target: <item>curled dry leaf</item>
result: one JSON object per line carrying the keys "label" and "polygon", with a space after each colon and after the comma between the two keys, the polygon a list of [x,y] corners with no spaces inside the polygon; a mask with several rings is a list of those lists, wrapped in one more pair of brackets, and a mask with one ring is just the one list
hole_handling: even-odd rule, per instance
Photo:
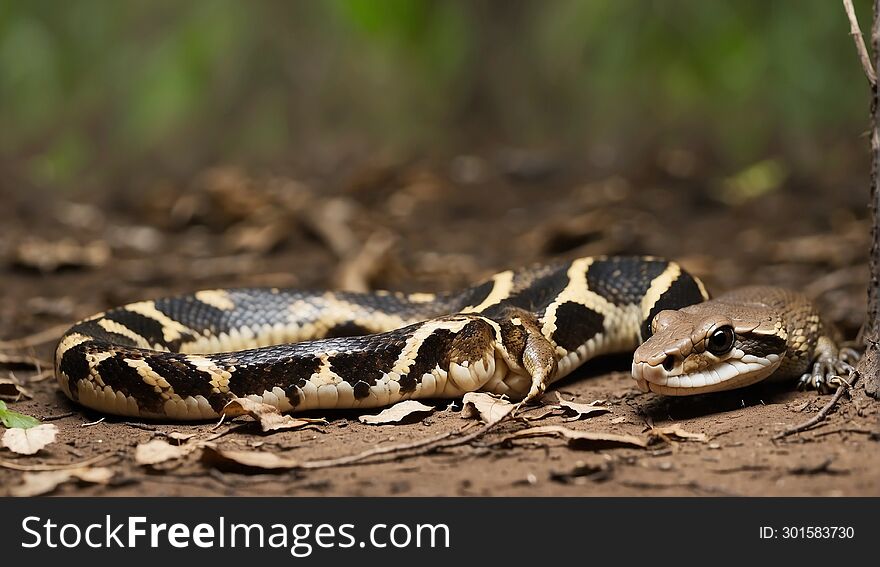
{"label": "curled dry leaf", "polygon": [[53,424],[45,424],[25,429],[23,428],[12,428],[7,430],[3,436],[2,441],[3,446],[16,453],[24,455],[32,455],[36,453],[44,447],[54,442],[58,431],[57,427]]}
{"label": "curled dry leaf", "polygon": [[398,403],[384,410],[376,415],[362,415],[357,418],[363,423],[376,425],[381,424],[400,423],[411,417],[433,412],[435,408],[421,403],[414,400],[407,400]]}
{"label": "curled dry leaf", "polygon": [[0,377],[0,399],[14,401],[24,397],[28,398],[32,397],[30,391],[15,380],[10,378]]}
{"label": "curled dry leaf", "polygon": [[202,454],[202,461],[210,466],[222,470],[241,472],[281,472],[298,468],[300,463],[292,458],[267,452],[219,449],[211,446],[206,446]]}
{"label": "curled dry leaf", "polygon": [[42,368],[51,367],[51,364],[30,356],[19,355],[0,353],[0,367],[11,369],[38,370]]}
{"label": "curled dry leaf", "polygon": [[594,415],[611,412],[610,408],[603,406],[604,402],[598,400],[588,404],[568,401],[563,399],[559,392],[555,392],[558,401],[557,404],[568,414],[572,416],[568,421],[575,421]]}
{"label": "curled dry leaf", "polygon": [[283,414],[274,406],[246,398],[235,398],[223,407],[222,414],[228,417],[234,417],[242,415],[248,415],[259,421],[263,432],[297,429],[316,424],[327,424],[326,420],[322,419],[298,418]]}
{"label": "curled dry leaf", "polygon": [[560,436],[566,439],[570,447],[576,449],[597,449],[624,446],[644,448],[648,445],[647,441],[633,435],[619,434],[604,432],[574,430],[560,426],[540,426],[519,431],[511,436],[515,438],[541,436]]}
{"label": "curled dry leaf", "polygon": [[21,497],[34,496],[53,492],[59,486],[72,480],[93,484],[107,484],[112,478],[114,473],[111,469],[104,467],[80,467],[72,469],[24,473],[22,477],[22,483],[10,489],[10,495]]}
{"label": "curled dry leaf", "polygon": [[682,440],[693,440],[702,442],[706,442],[710,439],[706,434],[689,432],[683,429],[678,425],[670,425],[663,427],[654,427],[649,430],[649,436],[656,437],[666,440],[670,438],[676,438]]}
{"label": "curled dry leaf", "polygon": [[478,418],[488,424],[498,422],[512,412],[516,406],[508,401],[493,396],[487,393],[481,392],[467,392],[462,399],[463,407],[461,414],[465,419]]}
{"label": "curled dry leaf", "polygon": [[136,447],[135,456],[136,462],[141,465],[156,465],[168,461],[182,458],[199,448],[199,444],[181,445],[173,445],[164,440],[159,439],[156,439],[140,444]]}

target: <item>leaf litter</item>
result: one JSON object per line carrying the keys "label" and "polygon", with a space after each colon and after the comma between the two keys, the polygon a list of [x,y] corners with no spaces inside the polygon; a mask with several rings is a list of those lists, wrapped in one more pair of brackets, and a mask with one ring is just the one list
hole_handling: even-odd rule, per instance
{"label": "leaf litter", "polygon": [[401,423],[408,421],[412,421],[413,417],[419,418],[424,415],[432,413],[436,408],[426,405],[414,400],[405,400],[394,405],[386,409],[375,415],[362,415],[358,417],[360,422],[366,424],[375,425]]}
{"label": "leaf litter", "polygon": [[491,424],[499,422],[515,409],[516,405],[508,401],[483,392],[468,392],[462,397],[463,408],[461,412],[461,417],[467,419],[479,419],[487,424]]}
{"label": "leaf litter", "polygon": [[555,394],[557,398],[557,405],[561,407],[571,418],[564,421],[576,421],[595,415],[611,412],[611,409],[604,405],[605,401],[599,400],[589,403],[582,403],[565,400],[558,391]]}
{"label": "leaf litter", "polygon": [[22,428],[16,427],[7,429],[4,434],[0,443],[12,452],[22,455],[31,455],[35,454],[43,448],[54,442],[58,432],[57,426],[53,424],[44,424],[28,428]]}
{"label": "leaf litter", "polygon": [[328,424],[324,418],[307,418],[295,417],[281,413],[277,407],[247,398],[235,398],[223,407],[222,414],[226,417],[236,417],[242,415],[248,415],[258,421],[263,432],[300,429],[318,424]]}
{"label": "leaf litter", "polygon": [[106,467],[79,467],[70,469],[24,473],[21,478],[21,483],[8,489],[10,495],[20,497],[34,496],[51,493],[63,484],[74,481],[90,484],[108,484],[115,474],[112,470]]}

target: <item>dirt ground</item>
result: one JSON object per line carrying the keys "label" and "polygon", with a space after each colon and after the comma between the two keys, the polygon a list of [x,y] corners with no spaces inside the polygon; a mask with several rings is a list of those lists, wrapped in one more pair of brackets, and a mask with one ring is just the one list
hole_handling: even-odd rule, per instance
{"label": "dirt ground", "polygon": [[[333,170],[272,174],[222,167],[179,181],[146,184],[106,196],[84,198],[20,191],[3,198],[0,240],[0,355],[31,356],[42,362],[39,369],[0,367],[0,377],[17,381],[22,394],[4,396],[9,408],[58,426],[58,440],[31,457],[0,448],[0,494],[128,495],[880,495],[880,406],[855,387],[819,427],[777,440],[778,433],[815,415],[830,398],[781,384],[689,398],[669,398],[637,392],[629,375],[627,355],[594,361],[558,384],[540,407],[531,408],[472,441],[421,453],[415,449],[314,469],[299,465],[452,434],[447,440],[478,430],[479,422],[462,417],[460,401],[436,401],[434,412],[403,424],[369,425],[358,422],[358,410],[307,415],[328,420],[304,429],[265,433],[246,416],[221,424],[163,424],[106,418],[68,402],[47,370],[58,335],[75,320],[122,303],[204,288],[254,285],[358,289],[443,290],[465,285],[503,269],[552,258],[600,254],[652,254],[675,258],[704,279],[713,293],[748,283],[779,284],[801,289],[814,297],[847,338],[854,339],[863,320],[868,232],[863,184],[837,185],[793,178],[757,196],[733,184],[702,182],[684,155],[670,156],[631,176],[585,174],[552,154],[512,152],[425,162],[374,159]],[[513,435],[526,428],[556,425],[579,431],[632,435],[650,443],[645,448],[596,442],[570,444],[556,435],[525,437]],[[182,448],[170,458],[151,465],[137,462],[137,446],[160,439]],[[585,403],[601,400],[608,411],[576,420],[560,411],[555,391],[565,399]],[[698,438],[650,434],[674,425]],[[246,451],[251,460],[218,459],[223,451]]]}

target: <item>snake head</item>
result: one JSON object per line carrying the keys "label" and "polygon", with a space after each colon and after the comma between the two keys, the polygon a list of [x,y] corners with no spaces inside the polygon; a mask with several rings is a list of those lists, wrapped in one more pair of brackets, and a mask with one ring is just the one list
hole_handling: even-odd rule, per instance
{"label": "snake head", "polygon": [[679,396],[726,390],[750,385],[767,377],[779,367],[786,350],[785,332],[780,319],[772,309],[764,305],[744,305],[713,300],[674,311],[668,310],[659,312],[651,323],[652,335],[634,353],[632,373],[641,390],[663,394]]}

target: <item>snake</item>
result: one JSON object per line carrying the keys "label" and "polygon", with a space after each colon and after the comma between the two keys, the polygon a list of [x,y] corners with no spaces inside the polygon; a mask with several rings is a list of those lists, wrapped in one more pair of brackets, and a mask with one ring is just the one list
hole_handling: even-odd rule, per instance
{"label": "snake", "polygon": [[710,299],[703,282],[673,261],[653,256],[598,256],[556,261],[504,271],[462,290],[438,293],[360,292],[266,288],[217,288],[123,305],[78,321],[61,337],[55,352],[55,375],[63,393],[75,402],[99,412],[128,417],[180,421],[217,419],[231,401],[243,398],[270,405],[283,412],[380,407],[411,399],[456,398],[477,390],[529,403],[542,395],[548,386],[599,355],[633,352],[632,376],[641,390],[674,396],[715,392],[743,387],[763,380],[800,377],[800,384],[821,389],[850,367],[851,353],[841,347],[811,301],[799,293],[775,288],[747,288]]}

